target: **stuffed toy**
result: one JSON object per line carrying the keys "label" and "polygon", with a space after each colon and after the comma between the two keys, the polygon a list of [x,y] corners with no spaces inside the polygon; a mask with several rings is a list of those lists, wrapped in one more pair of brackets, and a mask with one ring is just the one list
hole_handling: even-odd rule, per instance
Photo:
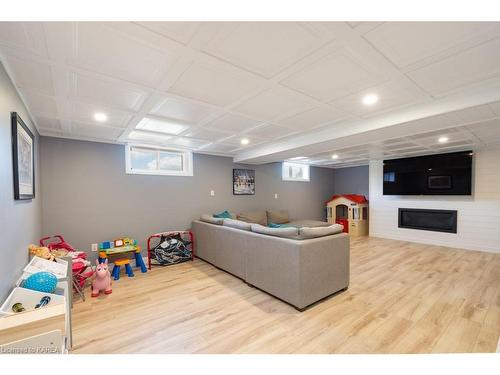
{"label": "stuffed toy", "polygon": [[41,247],[31,244],[28,248],[30,254],[37,256],[41,258],[46,259],[50,261],[54,261],[54,256],[47,247]]}

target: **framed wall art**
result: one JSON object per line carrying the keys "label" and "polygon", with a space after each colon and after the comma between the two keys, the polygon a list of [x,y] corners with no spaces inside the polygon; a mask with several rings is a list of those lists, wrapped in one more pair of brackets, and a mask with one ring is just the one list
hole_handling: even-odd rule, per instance
{"label": "framed wall art", "polygon": [[29,200],[35,197],[35,159],[34,147],[35,139],[33,134],[16,112],[11,112],[12,143],[13,159],[13,164],[14,198],[17,200]]}

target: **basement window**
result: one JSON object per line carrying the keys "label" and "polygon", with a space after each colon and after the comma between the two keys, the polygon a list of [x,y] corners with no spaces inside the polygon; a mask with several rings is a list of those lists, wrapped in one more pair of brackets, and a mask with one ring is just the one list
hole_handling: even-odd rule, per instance
{"label": "basement window", "polygon": [[170,176],[193,176],[193,161],[192,152],[179,150],[140,146],[126,145],[126,173],[131,174],[165,175]]}
{"label": "basement window", "polygon": [[282,164],[282,181],[296,181],[309,182],[310,180],[309,169],[309,165],[296,163],[284,162]]}

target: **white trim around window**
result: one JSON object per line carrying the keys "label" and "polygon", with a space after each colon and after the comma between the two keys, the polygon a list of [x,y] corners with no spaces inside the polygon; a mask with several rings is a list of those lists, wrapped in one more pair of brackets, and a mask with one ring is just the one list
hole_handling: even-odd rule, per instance
{"label": "white trim around window", "polygon": [[142,145],[133,145],[125,145],[126,174],[160,175],[163,176],[193,176],[193,156],[191,151]]}
{"label": "white trim around window", "polygon": [[287,162],[282,162],[282,181],[310,182],[310,166],[306,164],[295,163]]}

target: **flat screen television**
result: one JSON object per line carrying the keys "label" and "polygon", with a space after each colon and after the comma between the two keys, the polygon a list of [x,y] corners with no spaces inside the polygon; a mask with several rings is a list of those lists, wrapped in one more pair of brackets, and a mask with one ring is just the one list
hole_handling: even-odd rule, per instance
{"label": "flat screen television", "polygon": [[384,160],[383,189],[383,195],[471,195],[472,183],[472,167],[473,151],[465,151],[452,153],[431,155],[389,160]]}

